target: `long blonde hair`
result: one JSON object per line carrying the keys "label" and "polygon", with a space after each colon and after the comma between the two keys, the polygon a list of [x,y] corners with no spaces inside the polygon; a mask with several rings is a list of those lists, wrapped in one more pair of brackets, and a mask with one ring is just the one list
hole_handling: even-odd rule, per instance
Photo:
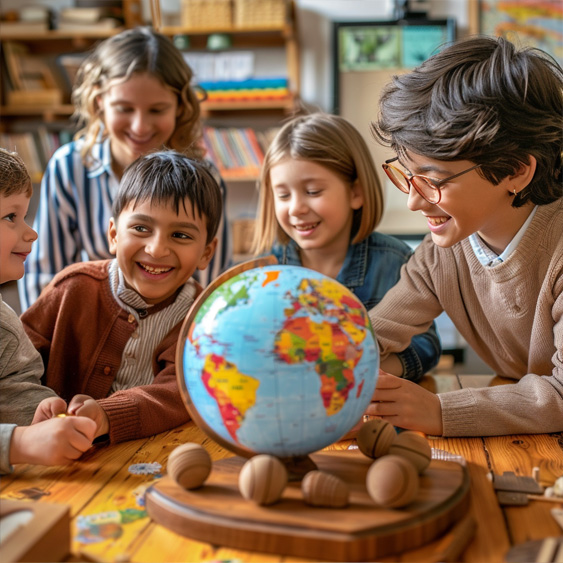
{"label": "long blonde hair", "polygon": [[77,82],[71,97],[75,107],[74,116],[82,128],[75,134],[75,139],[84,137],[85,141],[81,153],[84,163],[90,159],[92,148],[97,141],[103,126],[101,110],[98,103],[98,97],[117,81],[126,81],[134,74],[148,73],[177,95],[179,112],[174,133],[168,143],[169,148],[196,158],[200,158],[205,154],[201,142],[200,107],[196,92],[190,85],[194,74],[180,52],[169,38],[147,27],[128,29],[101,42],[81,65],[77,75]]}
{"label": "long blonde hair", "polygon": [[354,218],[352,230],[352,244],[359,242],[369,236],[380,222],[383,211],[383,191],[377,175],[371,155],[364,139],[356,128],[343,117],[320,112],[294,118],[282,127],[267,150],[261,172],[259,191],[258,214],[253,243],[253,252],[258,255],[269,251],[276,242],[287,244],[290,239],[280,226],[275,215],[273,194],[270,177],[271,168],[287,158],[311,161],[329,169],[345,181],[351,184],[357,181],[363,191],[364,205],[354,212]]}

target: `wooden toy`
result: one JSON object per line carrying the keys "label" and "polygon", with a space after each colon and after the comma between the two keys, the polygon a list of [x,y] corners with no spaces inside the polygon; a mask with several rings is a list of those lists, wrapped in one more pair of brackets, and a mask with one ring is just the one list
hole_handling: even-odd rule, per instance
{"label": "wooden toy", "polygon": [[419,474],[425,471],[431,460],[431,448],[426,439],[421,435],[415,432],[405,431],[397,435],[393,443],[390,447],[388,453],[391,455],[397,455],[407,458],[415,467]]}
{"label": "wooden toy", "polygon": [[0,528],[1,546],[0,550],[2,562],[7,563],[26,561],[45,562],[66,560],[71,551],[70,522],[70,507],[59,504],[11,500],[3,498],[0,503]]}
{"label": "wooden toy", "polygon": [[320,506],[337,508],[341,508],[348,505],[349,493],[349,489],[345,482],[339,478],[331,474],[317,470],[308,472],[303,479],[301,485],[301,489],[304,501],[311,506]]}
{"label": "wooden toy", "polygon": [[167,464],[167,470],[169,474],[179,485],[185,489],[193,489],[201,486],[205,481],[209,475],[212,467],[212,461],[207,451],[199,443],[186,443],[175,448],[169,456]]}
{"label": "wooden toy", "polygon": [[387,454],[397,435],[393,425],[386,421],[381,419],[370,419],[361,426],[356,439],[360,451],[370,458],[376,459]]}
{"label": "wooden toy", "polygon": [[259,454],[249,459],[243,466],[239,476],[239,489],[242,496],[247,500],[251,500],[260,505],[268,505],[278,501],[288,482],[288,474],[286,468],[282,462],[274,456],[263,454]]}
{"label": "wooden toy", "polygon": [[396,508],[405,506],[412,502],[419,490],[419,479],[416,467],[405,457],[390,454],[376,460],[369,469],[366,478],[366,485],[369,495],[379,506]]}
{"label": "wooden toy", "polygon": [[[454,525],[466,517],[468,512],[470,483],[467,469],[457,463],[434,459],[419,480],[419,493],[410,505],[401,509],[378,507],[366,491],[366,475],[373,461],[357,451],[319,451],[310,455],[319,470],[336,476],[344,481],[350,489],[349,505],[344,508],[328,508],[305,504],[299,482],[289,483],[278,502],[266,508],[242,497],[237,486],[239,473],[247,458],[235,456],[215,461],[205,487],[188,491],[181,488],[168,475],[156,480],[145,494],[147,512],[152,519],[179,534],[204,542],[245,550],[258,550],[262,553],[282,554],[299,558],[312,558],[324,561],[373,561],[400,552],[418,548],[454,529]],[[473,528],[464,527],[463,540],[469,542]]]}

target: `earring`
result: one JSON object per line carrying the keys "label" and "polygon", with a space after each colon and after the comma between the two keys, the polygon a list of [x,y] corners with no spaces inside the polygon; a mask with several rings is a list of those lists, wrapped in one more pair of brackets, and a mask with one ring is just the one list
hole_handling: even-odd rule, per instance
{"label": "earring", "polygon": [[513,188],[513,195],[516,196],[519,194],[517,193],[515,188]]}

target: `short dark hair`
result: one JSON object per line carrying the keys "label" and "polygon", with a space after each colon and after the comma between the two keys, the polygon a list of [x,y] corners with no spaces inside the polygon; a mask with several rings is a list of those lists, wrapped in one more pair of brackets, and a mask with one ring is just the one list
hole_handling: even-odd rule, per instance
{"label": "short dark hair", "polygon": [[192,212],[205,217],[207,226],[207,244],[215,237],[222,215],[222,198],[220,186],[214,178],[205,162],[192,159],[175,151],[166,150],[150,153],[140,157],[125,169],[112,209],[114,220],[117,221],[123,209],[132,203],[133,207],[147,200],[161,204],[171,202],[178,214],[181,204],[187,212],[186,199],[191,203]]}
{"label": "short dark hair", "polygon": [[562,167],[563,135],[563,69],[552,57],[537,48],[518,48],[506,39],[478,36],[450,45],[406,75],[394,76],[381,95],[378,120],[372,123],[372,132],[380,143],[391,147],[402,157],[407,150],[427,157],[445,161],[466,160],[482,165],[477,172],[495,185],[529,162],[530,154],[538,161],[535,174],[529,185],[514,198],[513,207],[520,207],[529,201],[538,205],[551,203],[563,196]]}
{"label": "short dark hair", "polygon": [[5,197],[17,194],[25,193],[30,198],[33,192],[33,187],[29,173],[23,160],[16,152],[11,152],[0,147],[0,194]]}

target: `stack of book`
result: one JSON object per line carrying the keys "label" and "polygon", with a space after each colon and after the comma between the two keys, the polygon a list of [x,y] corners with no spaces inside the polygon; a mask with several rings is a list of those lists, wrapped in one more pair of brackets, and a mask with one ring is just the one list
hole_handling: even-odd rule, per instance
{"label": "stack of book", "polygon": [[264,77],[260,78],[250,78],[245,80],[231,81],[225,81],[221,80],[213,81],[205,81],[198,83],[207,93],[207,100],[214,102],[231,102],[248,101],[283,100],[290,97],[287,78],[281,77]]}
{"label": "stack of book", "polygon": [[208,158],[214,163],[225,178],[254,178],[259,175],[264,156],[264,151],[254,130],[250,128],[237,128],[233,127],[221,128],[204,127],[203,138]]}

